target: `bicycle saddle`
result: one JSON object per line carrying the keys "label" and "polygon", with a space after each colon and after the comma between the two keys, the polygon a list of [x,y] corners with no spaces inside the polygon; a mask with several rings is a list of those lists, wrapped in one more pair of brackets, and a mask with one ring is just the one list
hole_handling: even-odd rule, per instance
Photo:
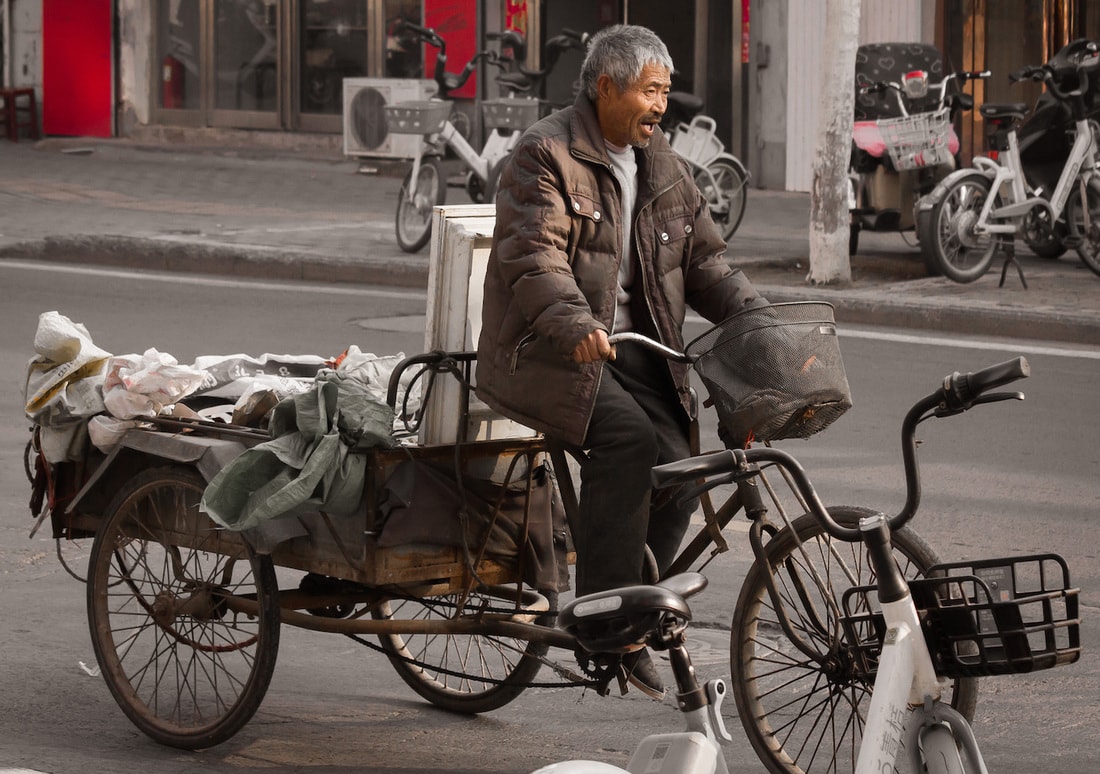
{"label": "bicycle saddle", "polygon": [[559,613],[559,626],[577,638],[578,643],[589,653],[624,653],[647,641],[650,635],[660,631],[664,623],[669,621],[682,628],[693,617],[685,599],[706,587],[707,579],[699,573],[682,573],[653,585],[638,585],[608,590],[582,596],[567,604]]}
{"label": "bicycle saddle", "polygon": [[987,103],[980,106],[979,110],[981,115],[985,118],[990,119],[1002,119],[1009,118],[1021,120],[1026,116],[1029,107],[1024,103],[1009,103],[1005,104],[993,103]]}

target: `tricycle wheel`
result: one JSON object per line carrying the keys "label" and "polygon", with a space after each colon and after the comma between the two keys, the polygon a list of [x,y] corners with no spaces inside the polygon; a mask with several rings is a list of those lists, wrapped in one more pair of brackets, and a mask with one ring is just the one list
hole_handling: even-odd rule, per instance
{"label": "tricycle wheel", "polygon": [[[143,732],[161,744],[184,749],[199,749],[219,744],[234,735],[255,713],[268,687],[276,662],[280,621],[276,578],[270,557],[257,555],[239,534],[223,531],[198,509],[206,482],[194,469],[176,466],[151,469],[139,473],[120,490],[106,510],[92,546],[87,594],[88,617],[95,654],[108,687],[125,714]],[[258,616],[234,612],[229,598],[244,598],[258,602]]]}
{"label": "tricycle wheel", "polygon": [[[417,694],[441,708],[460,713],[480,713],[494,710],[504,706],[520,695],[539,670],[546,647],[513,638],[476,635],[403,634],[399,635],[380,635],[381,643],[397,673]],[[450,619],[463,613],[459,611],[460,595],[453,594],[437,597],[410,599],[394,599],[381,603],[371,611],[375,619],[428,620]],[[474,592],[466,596],[462,609],[472,614],[487,608],[509,609],[513,602]]]}

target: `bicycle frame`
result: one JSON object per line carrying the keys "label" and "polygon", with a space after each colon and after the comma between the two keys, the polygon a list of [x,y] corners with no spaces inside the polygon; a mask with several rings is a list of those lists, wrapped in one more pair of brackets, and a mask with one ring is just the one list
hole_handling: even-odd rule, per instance
{"label": "bicycle frame", "polygon": [[451,148],[467,168],[474,173],[484,186],[489,184],[491,172],[510,153],[521,133],[516,131],[506,134],[496,131],[491,131],[481,152],[477,153],[457,129],[452,122],[448,120],[441,131],[425,140],[413,160],[412,179],[408,190],[410,198],[415,196],[419,170],[422,158],[426,155],[442,155],[441,146],[444,145]]}
{"label": "bicycle frame", "polygon": [[1091,128],[1086,119],[1076,121],[1076,137],[1050,201],[1028,190],[1022,166],[1016,129],[1008,134],[1008,150],[1003,152],[1004,162],[1000,163],[984,156],[974,157],[974,168],[990,177],[992,191],[1003,191],[1002,195],[1010,203],[994,209],[995,197],[989,197],[983,206],[975,227],[976,233],[1015,234],[1019,227],[1016,219],[1025,215],[1035,207],[1049,208],[1052,222],[1060,218],[1075,184],[1085,185],[1094,172],[1097,160]]}

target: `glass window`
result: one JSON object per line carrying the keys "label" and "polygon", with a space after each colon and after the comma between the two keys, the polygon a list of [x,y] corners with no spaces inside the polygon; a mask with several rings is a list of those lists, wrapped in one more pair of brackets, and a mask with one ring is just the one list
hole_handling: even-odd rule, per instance
{"label": "glass window", "polygon": [[214,34],[215,106],[220,109],[244,110],[274,112],[277,106],[278,9],[275,0],[216,0]]}
{"label": "glass window", "polygon": [[158,7],[157,61],[158,65],[156,101],[161,108],[197,110],[201,103],[199,67],[200,33],[200,0],[159,0]]}
{"label": "glass window", "polygon": [[301,7],[300,33],[301,91],[301,109],[303,113],[340,114],[342,109],[342,82],[344,78],[363,76],[368,73],[368,55],[369,45],[367,15],[368,3],[364,0],[303,0]]}
{"label": "glass window", "polygon": [[425,78],[421,48],[416,38],[400,34],[399,30],[400,22],[407,21],[422,25],[421,4],[420,0],[385,0],[384,8],[386,31],[385,77],[400,78]]}

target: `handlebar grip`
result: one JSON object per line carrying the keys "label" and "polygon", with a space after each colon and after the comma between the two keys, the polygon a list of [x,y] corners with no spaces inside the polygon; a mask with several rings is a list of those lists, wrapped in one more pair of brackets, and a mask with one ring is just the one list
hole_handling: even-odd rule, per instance
{"label": "handlebar grip", "polygon": [[651,480],[654,488],[660,488],[687,481],[691,481],[713,475],[731,472],[736,464],[736,458],[731,450],[723,450],[679,460],[653,467],[651,471]]}
{"label": "handlebar grip", "polygon": [[1030,376],[1030,365],[1023,356],[1003,362],[972,373],[964,374],[954,373],[944,379],[944,393],[949,405],[957,403],[960,408],[967,407],[983,394],[993,389]]}

